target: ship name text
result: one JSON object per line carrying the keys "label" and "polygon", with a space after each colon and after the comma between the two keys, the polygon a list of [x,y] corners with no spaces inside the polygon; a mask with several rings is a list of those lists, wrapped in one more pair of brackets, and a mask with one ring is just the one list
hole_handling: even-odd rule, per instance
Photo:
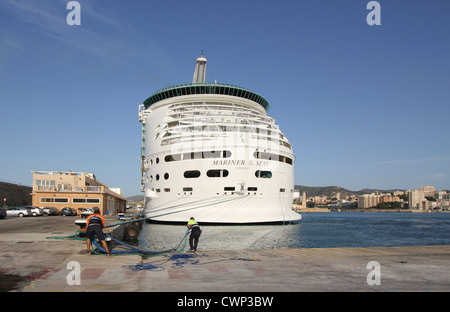
{"label": "ship name text", "polygon": [[229,166],[227,165],[234,166],[253,166],[264,167],[269,165],[269,161],[256,161],[236,160],[213,160],[212,163],[215,166]]}

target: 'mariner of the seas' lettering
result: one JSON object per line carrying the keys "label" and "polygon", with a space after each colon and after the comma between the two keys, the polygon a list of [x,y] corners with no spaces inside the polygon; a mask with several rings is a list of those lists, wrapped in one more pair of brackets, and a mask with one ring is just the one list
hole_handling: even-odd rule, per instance
{"label": "'mariner of the seas' lettering", "polygon": [[245,160],[214,160],[213,163],[213,165],[218,165],[222,166],[231,165],[241,166],[245,166]]}

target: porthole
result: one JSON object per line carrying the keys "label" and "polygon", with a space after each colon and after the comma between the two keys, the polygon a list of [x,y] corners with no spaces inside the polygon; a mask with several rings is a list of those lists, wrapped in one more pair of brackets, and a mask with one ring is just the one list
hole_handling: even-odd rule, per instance
{"label": "porthole", "polygon": [[156,174],[156,181],[159,181],[160,176],[158,175],[160,174]]}
{"label": "porthole", "polygon": [[192,170],[190,171],[185,171],[184,173],[184,177],[187,178],[196,178],[200,177],[200,171],[196,170]]}
{"label": "porthole", "polygon": [[210,177],[227,177],[229,175],[229,171],[224,169],[220,169],[222,170],[208,170],[207,172],[207,176]]}
{"label": "porthole", "polygon": [[164,179],[167,180],[168,180],[169,176],[169,174],[167,173],[164,174]]}

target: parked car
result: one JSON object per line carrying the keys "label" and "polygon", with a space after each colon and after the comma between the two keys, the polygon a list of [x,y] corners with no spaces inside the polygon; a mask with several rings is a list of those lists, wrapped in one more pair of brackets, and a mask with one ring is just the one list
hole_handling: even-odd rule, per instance
{"label": "parked car", "polygon": [[59,215],[59,210],[54,207],[44,207],[43,210],[44,214],[46,214],[50,216],[51,215]]}
{"label": "parked car", "polygon": [[42,216],[44,214],[42,209],[38,207],[34,206],[23,206],[23,208],[30,209],[32,214],[32,216]]}
{"label": "parked car", "polygon": [[9,207],[11,208],[7,208],[7,216],[10,217],[19,217],[30,216],[32,215],[31,210],[23,207]]}
{"label": "parked car", "polygon": [[0,219],[6,218],[7,217],[7,213],[6,208],[0,207]]}
{"label": "parked car", "polygon": [[88,217],[92,214],[94,214],[94,209],[92,208],[81,208],[81,214],[80,212],[81,217],[87,218]]}
{"label": "parked car", "polygon": [[69,207],[65,207],[61,209],[60,214],[62,216],[76,216],[77,214],[75,210],[73,208]]}

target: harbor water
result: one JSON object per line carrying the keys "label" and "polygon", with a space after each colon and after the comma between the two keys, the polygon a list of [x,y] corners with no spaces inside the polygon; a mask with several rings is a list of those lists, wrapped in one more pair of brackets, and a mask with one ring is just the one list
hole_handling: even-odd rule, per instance
{"label": "harbor water", "polygon": [[[323,248],[346,247],[379,247],[404,246],[450,245],[450,213],[367,212],[330,212],[328,213],[302,213],[302,220],[296,223],[277,225],[201,225],[202,231],[199,243],[199,250],[225,250],[258,249],[293,248]],[[157,251],[184,247],[184,237],[186,233],[186,226],[182,225],[152,224],[144,223],[139,239],[140,247],[147,250]],[[189,250],[189,246],[187,241],[185,249]]]}

